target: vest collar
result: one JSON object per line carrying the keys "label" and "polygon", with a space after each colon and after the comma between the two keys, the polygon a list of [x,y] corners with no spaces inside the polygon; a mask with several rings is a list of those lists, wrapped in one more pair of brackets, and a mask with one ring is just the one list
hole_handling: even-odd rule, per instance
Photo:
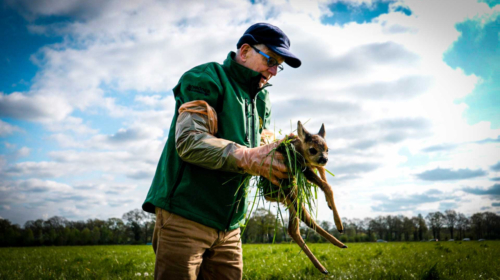
{"label": "vest collar", "polygon": [[249,93],[252,98],[256,97],[259,91],[271,85],[272,84],[267,83],[261,88],[259,88],[259,83],[261,78],[261,74],[246,67],[238,63],[234,60],[236,53],[232,51],[230,51],[226,59],[223,64],[223,67],[228,75],[232,77],[235,81],[242,84],[249,85],[250,92]]}
{"label": "vest collar", "polygon": [[236,62],[234,58],[235,58],[236,53],[231,51],[224,62],[223,65],[226,71],[236,82],[246,84],[253,83],[256,79],[260,80],[261,74],[246,67]]}

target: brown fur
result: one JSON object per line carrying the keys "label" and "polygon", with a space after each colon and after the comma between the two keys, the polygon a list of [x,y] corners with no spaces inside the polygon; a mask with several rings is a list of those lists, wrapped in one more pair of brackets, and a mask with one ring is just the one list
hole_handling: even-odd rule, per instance
{"label": "brown fur", "polygon": [[[324,166],[325,166],[328,158],[328,147],[325,140],[325,130],[323,124],[318,134],[314,135],[310,134],[302,125],[299,120],[297,129],[299,134],[292,142],[295,148],[306,160],[304,172],[305,177],[312,183],[318,186],[325,194],[328,205],[334,214],[334,219],[337,230],[342,233],[344,229],[339,215],[335,206],[332,188],[327,182]],[[297,192],[296,188],[287,190],[284,196],[277,196],[278,192],[278,186],[272,186],[276,189],[270,192],[272,195],[266,195],[265,200],[279,202],[285,204],[289,212],[289,218],[288,233],[292,238],[303,250],[318,270],[325,274],[329,273],[317,259],[305,243],[301,236],[299,228],[299,218],[308,226],[333,244],[341,248],[346,248],[348,247],[318,225],[311,217],[304,205],[300,205],[300,213],[297,213],[298,206],[296,202]],[[320,176],[315,173],[316,169]]]}

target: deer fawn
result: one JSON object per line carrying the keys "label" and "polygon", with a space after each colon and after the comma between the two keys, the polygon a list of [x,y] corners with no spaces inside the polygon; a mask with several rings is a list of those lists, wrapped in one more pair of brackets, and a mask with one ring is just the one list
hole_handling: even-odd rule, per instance
{"label": "deer fawn", "polygon": [[[325,129],[323,124],[317,135],[310,134],[303,126],[299,120],[297,126],[298,137],[294,137],[291,142],[297,152],[303,156],[304,160],[302,168],[304,175],[308,181],[318,186],[324,192],[328,205],[333,212],[335,224],[338,231],[342,233],[344,229],[335,205],[333,193],[331,186],[327,183],[325,169],[324,167],[328,160],[328,148],[325,139]],[[297,206],[297,188],[282,188],[280,194],[280,187],[270,184],[270,188],[265,196],[265,200],[283,203],[287,207],[289,214],[288,233],[291,237],[303,250],[318,270],[327,275],[328,272],[314,255],[305,243],[301,236],[299,228],[299,219],[303,221],[304,223],[333,244],[341,248],[346,248],[348,247],[318,225],[311,217],[302,203]],[[315,173],[316,169],[320,176]]]}

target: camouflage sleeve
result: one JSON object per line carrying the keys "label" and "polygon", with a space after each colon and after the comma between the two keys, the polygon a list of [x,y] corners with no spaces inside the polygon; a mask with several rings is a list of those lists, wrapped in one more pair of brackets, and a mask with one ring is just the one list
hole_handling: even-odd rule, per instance
{"label": "camouflage sleeve", "polygon": [[232,172],[244,173],[244,171],[237,166],[236,161],[233,155],[235,151],[243,146],[237,144],[231,141],[215,137],[217,130],[217,115],[214,109],[206,102],[202,100],[197,100],[185,103],[179,108],[179,115],[176,124],[175,136],[176,148],[178,153],[182,160],[208,169]]}

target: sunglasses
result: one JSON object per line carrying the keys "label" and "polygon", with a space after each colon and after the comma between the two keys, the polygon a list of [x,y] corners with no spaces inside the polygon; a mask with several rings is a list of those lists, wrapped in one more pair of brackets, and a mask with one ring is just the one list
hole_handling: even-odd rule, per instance
{"label": "sunglasses", "polygon": [[267,66],[270,67],[278,66],[278,72],[282,71],[284,69],[283,65],[278,63],[278,62],[275,58],[271,57],[260,50],[253,46],[251,46],[256,52],[262,55],[267,58]]}

